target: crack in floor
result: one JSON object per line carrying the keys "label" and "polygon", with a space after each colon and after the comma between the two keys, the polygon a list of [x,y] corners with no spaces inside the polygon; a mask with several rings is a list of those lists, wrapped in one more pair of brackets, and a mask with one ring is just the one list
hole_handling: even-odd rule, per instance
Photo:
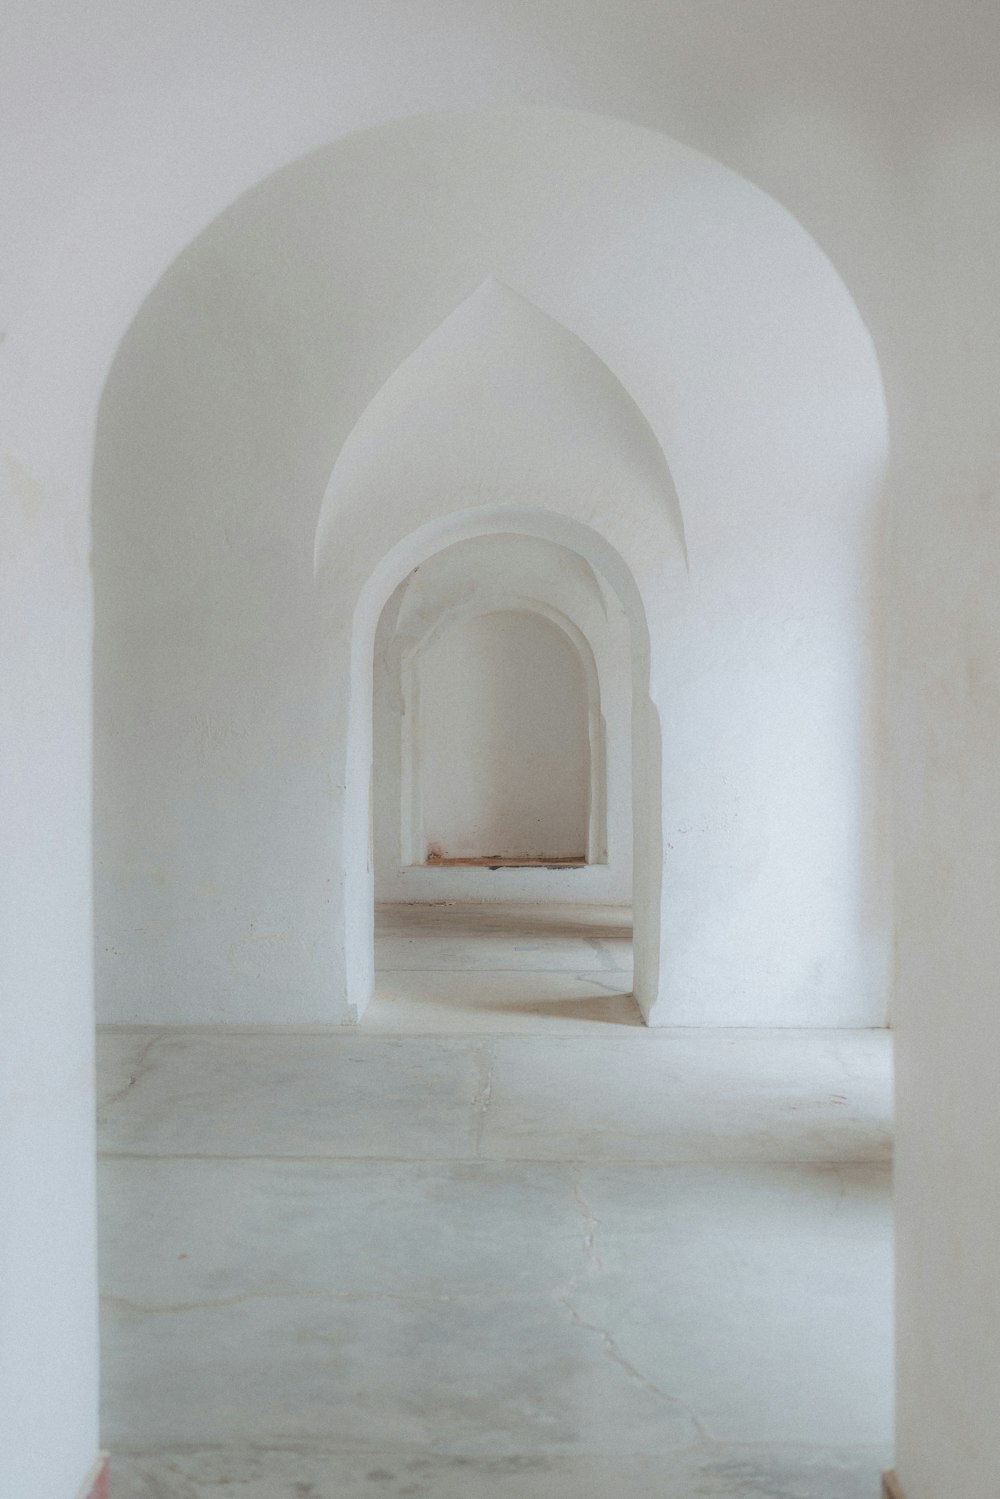
{"label": "crack in floor", "polygon": [[572,1324],[599,1336],[610,1359],[626,1373],[633,1383],[676,1407],[690,1422],[699,1444],[711,1444],[714,1440],[699,1417],[678,1397],[671,1394],[645,1376],[625,1357],[612,1334],[605,1329],[584,1319],[566,1296],[559,1296],[559,1301],[568,1313]]}
{"label": "crack in floor", "polygon": [[168,1038],[166,1034],[159,1033],[146,1042],[132,1066],[127,1082],[114,1093],[102,1099],[98,1106],[98,1118],[101,1118],[106,1111],[123,1100],[135,1086],[151,1069],[148,1059],[154,1047]]}
{"label": "crack in floor", "polygon": [[585,1196],[579,1170],[573,1172],[573,1198],[582,1220],[584,1260],[583,1270],[552,1292],[553,1297],[568,1313],[573,1325],[594,1334],[600,1339],[609,1358],[624,1371],[633,1383],[677,1408],[690,1422],[696,1445],[711,1444],[714,1440],[701,1420],[681,1398],[670,1393],[644,1375],[623,1353],[615,1337],[607,1329],[585,1320],[570,1298],[588,1276],[604,1267],[595,1239],[602,1222]]}
{"label": "crack in floor", "polygon": [[584,1194],[578,1171],[574,1171],[573,1195],[574,1201],[579,1209],[583,1220],[583,1239],[585,1262],[589,1268],[604,1269],[596,1244],[596,1230],[600,1225],[600,1220],[594,1213]]}
{"label": "crack in floor", "polygon": [[540,1299],[542,1293],[534,1289],[521,1292],[498,1291],[466,1292],[397,1292],[386,1289],[371,1292],[355,1291],[338,1291],[330,1288],[284,1289],[275,1287],[246,1291],[227,1296],[169,1303],[145,1303],[109,1293],[101,1293],[100,1300],[102,1310],[129,1316],[155,1316],[187,1313],[192,1311],[226,1309],[254,1302],[279,1301],[324,1301],[347,1304],[369,1305],[386,1302],[417,1306],[440,1305],[513,1305]]}
{"label": "crack in floor", "polygon": [[632,973],[627,969],[604,969],[596,972],[601,973],[620,973],[626,983],[620,984],[608,983],[586,972],[580,972],[573,975],[576,982],[592,986],[603,992],[617,997],[631,995],[633,980]]}
{"label": "crack in floor", "polygon": [[487,1115],[492,1097],[498,1056],[496,1042],[491,1042],[479,1049],[480,1066],[484,1068],[480,1087],[474,1101],[474,1108],[476,1112],[475,1143],[475,1156],[480,1158]]}

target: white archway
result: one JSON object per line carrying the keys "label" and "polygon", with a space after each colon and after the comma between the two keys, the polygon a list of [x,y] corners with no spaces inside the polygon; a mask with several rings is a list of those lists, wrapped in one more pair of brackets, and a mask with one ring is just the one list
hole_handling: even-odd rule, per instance
{"label": "white archway", "polygon": [[816,245],[776,203],[720,164],[646,129],[563,110],[504,109],[396,122],[335,143],[260,184],[210,226],[153,293],[123,346],[105,392],[95,478],[98,980],[105,1019],[300,1021],[341,1019],[340,944],[338,695],[346,690],[343,616],[384,550],[447,509],[544,506],[594,525],[633,566],[663,651],[649,690],[670,712],[663,743],[665,1015],[682,1024],[874,1025],[884,1020],[889,945],[883,833],[872,813],[879,767],[869,654],[875,515],[886,445],[881,388],[869,338],[847,292]]}
{"label": "white archway", "polygon": [[337,977],[349,1014],[358,1020],[371,999],[374,983],[374,874],[371,854],[372,666],[377,625],[386,603],[409,572],[451,544],[478,536],[513,534],[538,537],[578,553],[614,590],[628,617],[631,639],[632,671],[633,899],[635,938],[635,997],[647,1022],[656,1023],[654,1012],[659,993],[662,862],[660,787],[661,781],[659,716],[649,696],[651,652],[647,614],[639,588],[623,558],[596,531],[558,512],[493,506],[448,515],[403,538],[381,561],[362,589],[351,620],[349,689],[345,727],[344,782],[339,847],[343,856],[337,872],[343,892],[343,924],[338,933],[344,967]]}

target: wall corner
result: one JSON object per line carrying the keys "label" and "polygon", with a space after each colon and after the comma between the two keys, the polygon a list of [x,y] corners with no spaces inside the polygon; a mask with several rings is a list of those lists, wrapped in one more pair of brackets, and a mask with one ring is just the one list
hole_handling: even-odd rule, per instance
{"label": "wall corner", "polygon": [[110,1499],[109,1455],[105,1453],[101,1453],[79,1491],[78,1499]]}

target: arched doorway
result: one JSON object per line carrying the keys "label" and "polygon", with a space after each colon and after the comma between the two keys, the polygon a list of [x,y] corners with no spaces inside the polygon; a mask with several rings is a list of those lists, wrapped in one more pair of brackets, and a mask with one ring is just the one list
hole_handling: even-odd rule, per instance
{"label": "arched doorway", "polygon": [[[587,721],[594,753],[588,757],[592,796],[597,787],[596,814],[588,824],[593,862],[586,857],[569,869],[512,862],[509,867],[457,868],[424,862],[406,867],[401,823],[396,868],[385,868],[390,894],[410,900],[459,899],[470,892],[481,900],[491,885],[520,900],[567,901],[570,881],[585,881],[593,896],[633,897],[635,934],[635,997],[647,1020],[658,996],[661,845],[659,840],[661,776],[659,718],[649,697],[649,634],[644,606],[635,581],[621,558],[598,533],[556,512],[495,508],[464,512],[424,528],[399,544],[366,583],[353,618],[350,723],[347,732],[344,823],[345,979],[349,1003],[360,1018],[372,997],[375,981],[373,912],[375,896],[378,836],[373,789],[375,697],[373,671],[378,631],[399,589],[423,564],[477,538],[492,543],[518,538],[537,542],[583,567],[617,616],[613,642],[624,655],[627,692],[608,690],[618,718],[616,738],[606,741],[597,670],[594,666]],[[572,649],[593,655],[591,644],[576,625],[580,640]],[[608,762],[615,771],[627,755],[626,777],[607,777]],[[402,787],[403,741],[393,768]]]}
{"label": "arched doorway", "polygon": [[[616,595],[578,552],[538,537],[501,532],[454,543],[408,573],[383,608],[375,638],[372,820],[379,1024],[417,1000],[421,1017],[454,1015],[473,1006],[483,1015],[494,1005],[526,1013],[543,1000],[552,1016],[600,1013],[633,1021],[631,935],[632,877],[631,648],[628,619]],[[462,964],[461,1006],[440,1008],[431,975],[444,963],[449,993],[459,982],[452,965]]]}
{"label": "arched doorway", "polygon": [[[333,144],[260,185],[213,223],[150,295],[120,351],[103,399],[94,475],[97,978],[104,1020],[333,1022],[347,1019],[341,858],[348,644],[359,591],[389,547],[437,517],[494,506],[551,508],[606,536],[638,581],[658,651],[649,697],[670,715],[663,741],[663,864],[661,1013],[683,1024],[870,1025],[884,1020],[888,920],[870,648],[869,567],[886,442],[877,362],[855,305],[820,250],[780,206],[720,164],[646,129],[572,112],[526,109],[396,122]],[[379,264],[394,295],[371,302],[383,281],[359,281],[352,268]],[[415,180],[428,186],[388,219],[381,207]],[[218,298],[220,264],[240,296]]]}
{"label": "arched doorway", "polygon": [[[375,641],[375,780],[383,784],[374,806],[374,860],[379,901],[458,899],[460,889],[444,871],[457,856],[468,866],[462,887],[480,897],[531,898],[549,884],[548,897],[623,904],[631,902],[631,763],[629,739],[631,676],[628,620],[617,597],[578,553],[536,537],[498,533],[451,545],[408,574],[382,610]],[[445,798],[445,819],[454,818],[454,780],[441,767],[451,761],[459,777],[473,771],[472,802],[454,840],[435,825],[434,798]],[[573,880],[548,880],[543,869],[529,876],[511,871],[551,863],[574,866]],[[497,811],[521,803],[521,831],[495,825]],[[504,867],[497,880],[473,875],[476,860]],[[466,739],[467,751],[458,754],[454,734]],[[483,840],[482,822],[495,829]],[[538,817],[531,810],[536,798],[542,803]]]}

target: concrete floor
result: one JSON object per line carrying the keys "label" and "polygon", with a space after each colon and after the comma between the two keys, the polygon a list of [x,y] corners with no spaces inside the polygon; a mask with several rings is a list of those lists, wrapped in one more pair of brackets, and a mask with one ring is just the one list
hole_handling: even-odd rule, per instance
{"label": "concrete floor", "polygon": [[111,1029],[101,1035],[101,1125],[104,1437],[113,1454],[113,1499],[606,1499],[617,1494],[635,1499],[877,1499],[879,1469],[888,1465],[892,1399],[889,1036],[876,1032],[646,1031],[628,997],[629,935],[620,911],[388,911],[381,922],[379,994],[359,1031]]}

